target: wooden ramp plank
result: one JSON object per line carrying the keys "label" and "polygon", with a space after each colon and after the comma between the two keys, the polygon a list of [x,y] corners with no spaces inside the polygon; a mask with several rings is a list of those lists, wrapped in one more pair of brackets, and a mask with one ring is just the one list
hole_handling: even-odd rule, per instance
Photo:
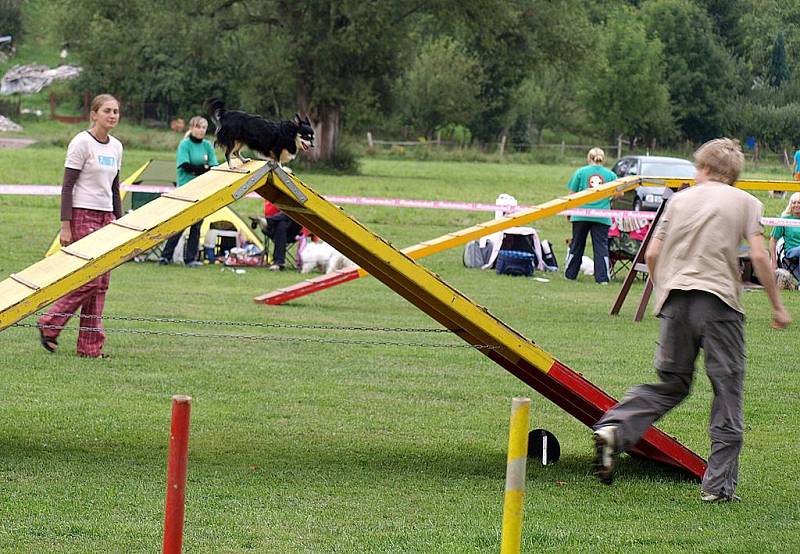
{"label": "wooden ramp plank", "polygon": [[[214,170],[196,178],[180,189],[194,201],[189,202],[161,197],[120,218],[119,225],[109,225],[69,245],[70,254],[60,250],[16,274],[17,280],[10,277],[0,283],[0,331],[80,286],[161,242],[162,240],[264,185],[273,164],[254,160],[245,166],[247,173]],[[23,283],[33,284],[36,288],[26,287]]]}
{"label": "wooden ramp plank", "polygon": [[[295,178],[276,168],[269,180],[269,185],[257,191],[268,200],[279,203],[292,218],[326,241],[413,304],[470,344],[480,346],[478,350],[585,424],[592,425],[617,401],[532,342],[493,316],[484,308],[476,304],[428,270],[416,263],[412,257],[394,248],[387,242],[371,232]],[[651,427],[633,450],[640,455],[681,468],[699,479],[706,468],[704,460],[674,439]]]}
{"label": "wooden ramp plank", "polygon": [[[407,247],[401,251],[416,260],[458,246],[463,245],[472,240],[513,227],[525,225],[537,220],[552,216],[564,210],[635,188],[641,182],[639,177],[626,177],[596,188],[562,197],[501,218],[497,218]],[[370,274],[360,267],[357,275],[350,273],[346,280],[337,275],[328,275],[302,282],[295,285],[255,297],[253,302],[271,305],[279,305],[294,299],[350,281]],[[298,211],[300,208],[282,204],[281,209]]]}

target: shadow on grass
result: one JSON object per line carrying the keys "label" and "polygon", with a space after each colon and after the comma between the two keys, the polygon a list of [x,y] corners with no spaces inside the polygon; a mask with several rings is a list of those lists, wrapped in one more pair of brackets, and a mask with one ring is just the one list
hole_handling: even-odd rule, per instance
{"label": "shadow on grass", "polygon": [[[398,479],[426,474],[432,478],[505,480],[506,452],[477,444],[462,448],[452,442],[439,448],[430,444],[415,446],[404,443],[400,445],[376,445],[362,443],[294,441],[290,443],[278,444],[241,437],[222,444],[205,440],[190,442],[189,465],[195,471],[217,471],[222,465],[231,473],[267,470],[271,478],[283,478],[316,476],[331,479],[360,479],[373,473],[389,474]],[[154,444],[130,439],[87,442],[74,441],[68,442],[54,437],[45,444],[36,438],[7,436],[0,438],[3,449],[3,463],[11,467],[39,462],[50,464],[81,465],[87,473],[106,472],[110,466],[119,465],[124,468],[154,466],[154,471],[163,472],[167,458],[167,440]],[[640,457],[624,455],[620,458],[616,476],[627,481],[683,483],[697,481],[693,476],[677,468]],[[526,475],[529,483],[548,483],[564,481],[579,481],[592,476],[592,459],[588,452],[586,456],[565,456],[555,464],[543,466],[535,459],[528,459]]]}

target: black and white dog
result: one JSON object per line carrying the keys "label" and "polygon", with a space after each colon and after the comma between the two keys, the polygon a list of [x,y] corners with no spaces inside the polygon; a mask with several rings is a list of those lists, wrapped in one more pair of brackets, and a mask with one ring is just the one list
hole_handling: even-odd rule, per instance
{"label": "black and white dog", "polygon": [[300,149],[304,151],[314,147],[314,131],[308,116],[303,121],[297,113],[293,119],[276,122],[268,121],[260,116],[239,111],[226,111],[223,100],[214,97],[207,102],[210,119],[216,126],[216,144],[224,148],[226,161],[231,169],[231,153],[243,163],[250,161],[239,156],[241,149],[246,146],[250,149],[261,154],[275,162],[282,164],[294,159]]}

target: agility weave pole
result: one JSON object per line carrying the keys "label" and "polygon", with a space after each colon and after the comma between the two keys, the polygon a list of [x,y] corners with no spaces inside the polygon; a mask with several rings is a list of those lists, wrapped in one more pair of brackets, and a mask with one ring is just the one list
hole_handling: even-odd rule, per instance
{"label": "agility weave pole", "polygon": [[529,419],[531,399],[516,396],[512,401],[512,407],[510,421],[503,517],[501,548],[501,554],[520,554],[521,542],[528,446]]}
{"label": "agility weave pole", "polygon": [[175,395],[172,399],[172,413],[168,455],[166,503],[163,542],[163,554],[180,554],[182,549],[185,512],[185,490],[188,465],[188,446],[191,405],[191,396]]}

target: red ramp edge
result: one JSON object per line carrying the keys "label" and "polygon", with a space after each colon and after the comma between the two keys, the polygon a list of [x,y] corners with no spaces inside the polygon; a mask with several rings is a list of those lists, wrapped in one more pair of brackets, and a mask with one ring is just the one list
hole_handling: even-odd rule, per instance
{"label": "red ramp edge", "polygon": [[[617,401],[579,374],[556,359],[550,369],[546,374],[523,360],[519,360],[516,364],[509,364],[499,356],[495,358],[490,355],[492,359],[587,426],[592,427]],[[706,466],[705,460],[673,438],[652,425],[630,452],[658,461],[689,472],[698,479],[702,479]],[[524,366],[525,372],[519,372]]]}
{"label": "red ramp edge", "polygon": [[314,278],[305,280],[292,286],[281,288],[266,294],[258,296],[253,299],[255,303],[271,305],[279,305],[295,298],[300,297],[353,280],[360,278],[359,270],[357,269],[341,270]]}

